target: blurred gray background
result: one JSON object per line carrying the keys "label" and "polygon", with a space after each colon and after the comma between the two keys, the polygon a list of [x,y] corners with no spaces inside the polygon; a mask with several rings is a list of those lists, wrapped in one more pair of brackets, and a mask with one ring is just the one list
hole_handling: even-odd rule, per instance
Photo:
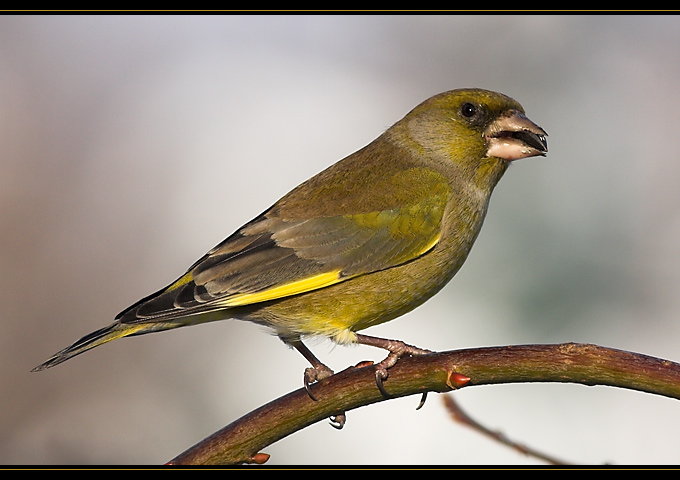
{"label": "blurred gray background", "polygon": [[[549,131],[549,155],[515,162],[495,191],[485,225],[465,267],[439,295],[409,315],[366,331],[436,350],[528,343],[588,342],[680,361],[680,92],[680,18],[671,16],[4,16],[0,17],[0,312],[0,464],[161,464],[254,408],[301,386],[304,358],[255,325],[231,321],[118,340],[41,374],[28,370],[83,335],[110,323],[119,310],[174,280],[201,255],[299,183],[372,140],[421,101],[444,90],[475,86],[500,91],[521,101],[530,118]],[[674,400],[615,388],[536,384],[471,387],[455,394],[460,403],[475,419],[515,440],[573,463],[676,464],[680,461],[680,404]],[[540,464],[451,421],[438,395],[431,395],[423,410],[415,411],[418,397],[395,400],[349,412],[347,426],[339,432],[322,422],[264,449],[272,456],[269,464]],[[366,347],[337,347],[319,340],[311,348],[330,368],[341,369],[365,359],[382,360],[384,352]]]}

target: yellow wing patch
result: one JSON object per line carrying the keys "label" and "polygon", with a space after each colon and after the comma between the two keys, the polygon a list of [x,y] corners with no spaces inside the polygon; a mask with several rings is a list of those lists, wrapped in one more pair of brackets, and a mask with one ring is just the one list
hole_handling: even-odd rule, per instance
{"label": "yellow wing patch", "polygon": [[[219,303],[225,307],[232,307],[248,305],[277,299],[311,291],[326,287],[340,282],[352,277],[348,277],[340,278],[341,270],[337,270],[324,273],[282,285],[259,292],[253,293],[237,294],[232,296]],[[417,256],[423,255],[432,249],[439,241],[440,237],[438,234],[431,242],[427,244]]]}
{"label": "yellow wing patch", "polygon": [[335,271],[324,273],[307,278],[282,285],[259,292],[253,293],[237,294],[232,296],[219,303],[225,307],[235,307],[273,300],[322,288],[340,282],[340,269]]}
{"label": "yellow wing patch", "polygon": [[[335,284],[348,279],[349,277],[340,278],[341,270],[338,269],[333,271],[320,274],[314,276],[277,286],[260,292],[236,294],[229,297],[217,303],[223,307],[232,307],[248,305],[277,299],[303,293],[322,288]],[[171,292],[193,281],[193,277],[192,272],[188,272],[164,290],[167,292]],[[436,246],[440,239],[440,235],[436,235],[421,251],[416,254],[416,257],[423,255]]]}

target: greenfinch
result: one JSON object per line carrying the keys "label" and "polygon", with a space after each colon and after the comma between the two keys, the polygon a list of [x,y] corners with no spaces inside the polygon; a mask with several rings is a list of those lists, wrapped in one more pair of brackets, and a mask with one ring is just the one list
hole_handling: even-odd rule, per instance
{"label": "greenfinch", "polygon": [[492,191],[511,161],[547,153],[546,132],[527,118],[521,105],[509,96],[481,89],[459,89],[438,94],[424,101],[367,146],[350,155],[300,185],[204,255],[173,283],[122,311],[111,325],[88,334],[32,370],[44,370],[111,340],[229,318],[245,320],[269,327],[282,341],[300,351],[313,367],[305,369],[304,381],[310,395],[309,384],[333,374],[302,342],[302,338],[321,335],[341,344],[358,343],[387,349],[389,355],[374,366],[379,388],[391,368],[402,355],[421,355],[429,352],[402,342],[356,333],[405,314],[435,295],[462,266],[481,228]]}

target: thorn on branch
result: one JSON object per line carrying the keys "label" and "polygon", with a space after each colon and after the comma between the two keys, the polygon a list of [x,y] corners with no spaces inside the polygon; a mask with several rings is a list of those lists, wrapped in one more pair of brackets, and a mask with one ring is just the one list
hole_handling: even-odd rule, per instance
{"label": "thorn on branch", "polygon": [[446,382],[449,387],[453,389],[458,389],[463,387],[469,383],[471,379],[464,375],[456,372],[450,371],[448,374],[447,380]]}
{"label": "thorn on branch", "polygon": [[270,456],[270,455],[265,453],[259,452],[261,453],[257,453],[251,457],[247,463],[258,464],[263,464],[269,460]]}

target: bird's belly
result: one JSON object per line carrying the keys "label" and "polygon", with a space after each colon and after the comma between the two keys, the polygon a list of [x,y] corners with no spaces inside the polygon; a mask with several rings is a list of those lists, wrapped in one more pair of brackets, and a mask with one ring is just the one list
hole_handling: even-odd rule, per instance
{"label": "bird's belly", "polygon": [[457,261],[442,262],[438,255],[428,255],[408,264],[354,278],[328,287],[266,303],[248,312],[244,318],[273,328],[282,339],[316,335],[329,337],[340,343],[354,342],[354,332],[394,319],[416,308],[437,293],[451,278],[462,265],[464,258],[458,257]]}

